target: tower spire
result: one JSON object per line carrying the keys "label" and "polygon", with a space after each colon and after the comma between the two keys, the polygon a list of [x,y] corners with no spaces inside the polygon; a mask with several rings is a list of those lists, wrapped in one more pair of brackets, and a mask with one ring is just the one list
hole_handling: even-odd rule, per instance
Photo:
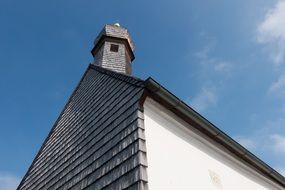
{"label": "tower spire", "polygon": [[133,53],[134,49],[134,45],[127,29],[122,27],[119,23],[116,23],[112,25],[105,25],[103,29],[96,38],[94,42],[94,47],[91,52],[94,58],[93,64],[97,65],[110,70],[126,74],[131,75],[132,72],[131,63],[135,58]]}

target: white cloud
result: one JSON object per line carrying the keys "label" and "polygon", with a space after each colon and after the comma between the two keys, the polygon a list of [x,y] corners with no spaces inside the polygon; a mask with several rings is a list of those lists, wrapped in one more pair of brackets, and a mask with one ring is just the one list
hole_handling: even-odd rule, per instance
{"label": "white cloud", "polygon": [[190,105],[195,109],[198,111],[204,111],[209,107],[216,104],[217,102],[217,96],[215,94],[213,89],[206,88],[204,87],[198,95],[191,100],[190,101]]}
{"label": "white cloud", "polygon": [[209,60],[208,55],[211,49],[211,45],[208,45],[206,46],[201,50],[195,53],[194,52],[194,56],[200,59],[202,64],[204,63],[204,60],[208,60],[208,58]]}
{"label": "white cloud", "polygon": [[233,65],[232,63],[216,58],[209,55],[212,49],[212,46],[210,45],[207,46],[205,46],[202,50],[197,52],[193,55],[199,59],[201,65],[205,67],[205,69],[210,70],[208,69],[213,70],[217,72],[221,72],[225,74],[229,74],[232,69]]}
{"label": "white cloud", "polygon": [[270,46],[269,48],[272,50],[271,55],[272,59],[275,64],[279,64],[283,62],[284,61],[285,51],[285,0],[279,0],[273,9],[269,10],[266,15],[263,21],[259,24],[258,28],[258,32],[257,41],[260,43],[266,44]]}
{"label": "white cloud", "polygon": [[269,10],[266,15],[264,21],[260,24],[258,29],[261,35],[258,38],[260,42],[267,42],[272,40],[273,39],[285,39],[285,25],[284,27],[285,21],[284,22],[285,12],[285,1],[283,0],[279,0],[273,9]]}
{"label": "white cloud", "polygon": [[0,174],[0,190],[15,190],[20,182],[20,178],[17,177],[12,175],[4,174]]}
{"label": "white cloud", "polygon": [[260,124],[256,131],[254,131],[249,136],[245,135],[236,136],[236,140],[247,148],[251,149],[254,148],[254,151],[271,153],[275,153],[279,155],[279,157],[284,157],[285,159],[285,134],[284,127],[285,119],[281,117],[278,119],[272,120],[274,121],[269,120],[263,123],[261,127]]}
{"label": "white cloud", "polygon": [[275,152],[279,154],[285,154],[285,136],[283,136],[278,134],[274,134],[270,136],[270,140],[271,139],[273,143],[272,142],[272,147]]}
{"label": "white cloud", "polygon": [[197,66],[196,70],[197,74],[192,76],[197,77],[197,82],[200,83],[201,89],[196,94],[193,98],[188,98],[187,102],[197,111],[202,112],[206,110],[210,107],[216,105],[218,99],[217,95],[223,88],[227,82],[226,78],[227,79],[231,76],[233,69],[234,65],[233,63],[215,55],[216,39],[208,35],[203,33],[202,35],[207,44],[198,51],[191,55],[196,59]]}
{"label": "white cloud", "polygon": [[227,62],[217,62],[214,67],[215,70],[219,72],[224,72],[228,73],[230,72],[232,68],[232,64],[231,64]]}
{"label": "white cloud", "polygon": [[256,148],[257,146],[256,141],[252,138],[241,136],[237,136],[233,138],[235,139],[235,140],[243,146],[248,149],[252,150]]}
{"label": "white cloud", "polygon": [[269,89],[269,92],[272,93],[277,93],[279,95],[283,95],[281,96],[285,95],[285,75],[284,75],[280,77],[276,82],[272,83]]}

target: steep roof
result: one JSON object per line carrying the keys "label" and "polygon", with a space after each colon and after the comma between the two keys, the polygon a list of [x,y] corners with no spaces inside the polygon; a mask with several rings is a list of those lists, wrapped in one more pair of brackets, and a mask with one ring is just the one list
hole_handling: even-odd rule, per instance
{"label": "steep roof", "polygon": [[145,189],[147,179],[146,176],[146,158],[143,119],[143,115],[140,110],[139,101],[143,91],[144,81],[128,76],[109,71],[93,65],[90,65],[66,105],[56,122],[18,188],[22,190],[47,189],[51,190],[56,189],[122,189],[126,188],[133,189]]}
{"label": "steep roof", "polygon": [[285,188],[285,178],[251,153],[186,104],[150,77],[145,81],[131,76],[117,73],[94,65],[90,65],[76,88],[56,122],[18,188],[19,190],[30,189],[120,189],[125,188],[147,190],[146,161],[146,156],[143,117],[143,103],[146,97],[151,97],[204,134],[215,141],[238,159],[264,176]]}

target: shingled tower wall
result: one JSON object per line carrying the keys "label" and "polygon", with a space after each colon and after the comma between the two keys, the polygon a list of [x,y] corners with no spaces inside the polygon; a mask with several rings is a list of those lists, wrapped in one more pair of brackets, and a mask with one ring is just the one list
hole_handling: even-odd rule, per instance
{"label": "shingled tower wall", "polygon": [[123,28],[118,23],[113,25],[106,25],[98,36],[94,42],[94,47],[91,52],[94,57],[94,64],[113,71],[131,75],[132,70],[131,66],[131,62],[134,60],[134,56],[133,52],[134,48],[132,41],[127,29]]}

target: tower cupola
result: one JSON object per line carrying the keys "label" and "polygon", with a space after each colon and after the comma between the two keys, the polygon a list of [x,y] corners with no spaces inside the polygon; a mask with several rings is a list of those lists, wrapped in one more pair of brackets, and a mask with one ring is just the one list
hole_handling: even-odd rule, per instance
{"label": "tower cupola", "polygon": [[94,47],[91,52],[94,58],[94,64],[113,71],[126,74],[131,75],[132,72],[131,63],[135,58],[133,53],[134,49],[134,45],[127,29],[122,27],[117,23],[113,25],[106,25],[96,38],[94,42]]}

